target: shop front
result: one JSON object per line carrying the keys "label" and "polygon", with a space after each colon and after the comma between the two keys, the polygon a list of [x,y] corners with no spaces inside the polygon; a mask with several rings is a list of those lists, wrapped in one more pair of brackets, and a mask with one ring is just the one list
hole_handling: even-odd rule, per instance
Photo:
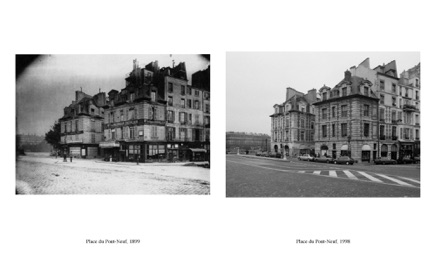
{"label": "shop front", "polygon": [[99,146],[103,151],[103,156],[105,161],[119,161],[120,159],[120,143],[118,142],[113,141],[109,142],[100,142]]}

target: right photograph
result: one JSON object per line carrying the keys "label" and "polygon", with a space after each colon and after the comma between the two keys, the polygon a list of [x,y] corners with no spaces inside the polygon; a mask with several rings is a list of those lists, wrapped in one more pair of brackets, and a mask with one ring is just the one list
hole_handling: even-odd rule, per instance
{"label": "right photograph", "polygon": [[226,52],[226,197],[420,197],[420,155],[421,95],[420,52]]}

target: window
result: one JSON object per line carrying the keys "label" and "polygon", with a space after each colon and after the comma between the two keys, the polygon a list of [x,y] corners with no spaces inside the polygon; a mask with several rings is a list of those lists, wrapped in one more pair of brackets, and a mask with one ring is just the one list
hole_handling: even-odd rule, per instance
{"label": "window", "polygon": [[181,95],[185,95],[185,86],[182,85],[181,88]]}
{"label": "window", "polygon": [[369,89],[366,85],[364,88],[364,94],[365,96],[369,96]]}
{"label": "window", "polygon": [[397,135],[397,131],[396,126],[393,126],[392,129],[392,139],[395,140],[396,140]]}
{"label": "window", "polygon": [[305,121],[303,118],[301,121],[301,128],[305,128]]}
{"label": "window", "polygon": [[134,137],[134,127],[129,127],[130,137],[130,139],[133,139]]}
{"label": "window", "polygon": [[392,122],[393,122],[397,121],[396,116],[396,111],[392,111],[391,116],[391,118]]}
{"label": "window", "polygon": [[110,115],[110,123],[113,123],[114,121],[114,112],[111,112]]}
{"label": "window", "polygon": [[327,137],[327,125],[322,125],[322,137]]}
{"label": "window", "polygon": [[414,96],[416,96],[416,100],[419,100],[419,93],[420,92],[416,91],[416,95]]}
{"label": "window", "polygon": [[176,138],[175,135],[175,127],[167,127],[167,139],[170,141],[174,140]]}
{"label": "window", "polygon": [[169,82],[168,85],[168,93],[173,93],[173,83]]}
{"label": "window", "polygon": [[210,98],[210,94],[207,92],[203,92],[204,97],[203,95],[203,97],[205,100],[209,100]]}
{"label": "window", "polygon": [[415,131],[416,140],[419,140],[420,138],[419,131],[417,128]]}
{"label": "window", "polygon": [[194,109],[200,109],[199,101],[198,100],[195,100],[194,104],[195,102]]}
{"label": "window", "polygon": [[189,124],[192,124],[192,114],[189,114],[188,119]]}
{"label": "window", "polygon": [[157,92],[153,91],[151,93],[151,101],[155,102],[156,100],[156,93]]}
{"label": "window", "polygon": [[364,126],[364,136],[367,137],[369,136],[369,132],[370,126],[368,123],[365,123]]}
{"label": "window", "polygon": [[[92,133],[91,136],[91,143],[95,143],[95,133]],[[76,136],[77,136],[77,135],[76,134]]]}
{"label": "window", "polygon": [[204,119],[204,121],[205,125],[209,125],[210,123],[210,117],[209,116],[205,116]]}
{"label": "window", "polygon": [[173,106],[173,97],[172,96],[168,96],[168,104],[169,106]]}
{"label": "window", "polygon": [[199,120],[199,116],[197,113],[195,116],[195,125],[200,125]]}
{"label": "window", "polygon": [[392,92],[395,93],[396,93],[396,84],[392,83]]}
{"label": "window", "polygon": [[93,108],[91,108],[91,114],[94,115],[95,111],[95,109]]}
{"label": "window", "polygon": [[380,80],[380,89],[383,90],[384,90],[385,84],[384,80]]}
{"label": "window", "polygon": [[301,109],[301,112],[305,112],[305,108],[303,106]]}
{"label": "window", "polygon": [[328,109],[324,108],[322,110],[322,119],[327,119],[327,110]]}
{"label": "window", "polygon": [[128,116],[128,120],[132,120],[135,119],[134,113],[134,109],[129,109]]}
{"label": "window", "polygon": [[133,103],[135,96],[135,94],[134,93],[130,93],[130,99],[129,97],[131,103],[132,101]]}
{"label": "window", "polygon": [[405,128],[403,129],[404,135],[404,137],[402,138],[406,139],[410,139],[409,134],[411,133],[409,131],[411,130],[409,128]]}
{"label": "window", "polygon": [[168,110],[168,121],[169,123],[173,123],[174,121],[174,111]]}
{"label": "window", "polygon": [[384,108],[380,108],[380,121],[384,121],[385,119],[385,112]]}
{"label": "window", "polygon": [[382,125],[380,127],[380,139],[384,139],[385,135],[385,127],[386,126]]}
{"label": "window", "polygon": [[210,113],[210,108],[209,104],[205,104],[205,111],[206,113]]}
{"label": "window", "polygon": [[186,113],[182,112],[179,112],[179,120],[181,124],[185,124],[186,122]]}
{"label": "window", "polygon": [[341,116],[343,117],[347,117],[347,105],[342,105],[341,108]]}
{"label": "window", "polygon": [[116,136],[115,138],[115,129],[112,129],[111,132],[111,139],[114,140],[115,140]]}
{"label": "window", "polygon": [[120,110],[120,117],[121,121],[124,121],[124,111],[122,110]]}
{"label": "window", "polygon": [[392,105],[395,106],[396,106],[396,102],[397,98],[393,96],[392,99]]}
{"label": "window", "polygon": [[300,139],[301,141],[305,141],[305,132],[303,131],[301,131],[300,135]]}
{"label": "window", "polygon": [[342,96],[347,96],[347,87],[343,87],[345,88],[342,88]]}
{"label": "window", "polygon": [[188,95],[192,95],[192,91],[191,87],[187,87],[187,93]]}
{"label": "window", "polygon": [[121,139],[124,139],[124,135],[125,127],[121,127]]}
{"label": "window", "polygon": [[157,131],[157,127],[156,126],[152,126],[151,129],[151,137],[153,138],[157,138],[158,136]]}
{"label": "window", "polygon": [[332,124],[332,137],[335,137],[335,124]]}
{"label": "window", "polygon": [[185,100],[183,97],[181,100],[181,107],[184,108],[185,108]]}
{"label": "window", "polygon": [[384,95],[380,95],[380,104],[385,104],[384,97]]}
{"label": "window", "polygon": [[365,116],[369,116],[369,105],[366,105],[365,103],[364,108],[363,115]]}
{"label": "window", "polygon": [[327,92],[324,92],[323,95],[323,100],[327,100]]}
{"label": "window", "polygon": [[335,118],[336,114],[336,107],[332,107],[332,117]]}
{"label": "window", "polygon": [[195,90],[195,96],[198,97],[199,95],[199,90]]}
{"label": "window", "polygon": [[188,108],[192,108],[192,101],[193,100],[189,99],[187,101]]}
{"label": "window", "polygon": [[[95,120],[91,120],[91,132],[95,132]],[[76,127],[77,125],[77,120],[76,122]]]}
{"label": "window", "polygon": [[79,131],[79,124],[78,120],[75,120],[75,130],[78,131]]}
{"label": "window", "polygon": [[398,120],[401,120],[402,122],[402,112],[398,112]]}
{"label": "window", "polygon": [[342,137],[346,137],[347,135],[347,125],[346,123],[342,123],[341,126],[341,135]]}

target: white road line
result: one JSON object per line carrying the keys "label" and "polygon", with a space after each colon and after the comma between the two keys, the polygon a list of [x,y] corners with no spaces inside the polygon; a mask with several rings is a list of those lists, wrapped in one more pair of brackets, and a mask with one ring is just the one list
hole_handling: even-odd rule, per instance
{"label": "white road line", "polygon": [[384,182],[364,172],[358,171],[358,173],[359,173],[365,177],[373,181],[382,183]]}
{"label": "white road line", "polygon": [[412,182],[420,184],[420,181],[414,180],[415,179],[411,179],[404,177],[397,176],[400,178],[404,179],[405,180],[412,181]]}
{"label": "white road line", "polygon": [[313,174],[320,175],[321,173],[321,171],[314,171]]}
{"label": "white road line", "polygon": [[332,170],[329,171],[329,176],[336,177],[337,177],[337,175],[336,171]]}
{"label": "white road line", "polygon": [[298,173],[305,173],[305,171],[298,171]]}
{"label": "white road line", "polygon": [[401,185],[408,186],[414,186],[410,184],[399,180],[382,174],[375,174],[379,176],[395,182]]}
{"label": "white road line", "polygon": [[351,179],[357,180],[359,179],[348,170],[344,170],[343,172],[345,173],[347,177]]}

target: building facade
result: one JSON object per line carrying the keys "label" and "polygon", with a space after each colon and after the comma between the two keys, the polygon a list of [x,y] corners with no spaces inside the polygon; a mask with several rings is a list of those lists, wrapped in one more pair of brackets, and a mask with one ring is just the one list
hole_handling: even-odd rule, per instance
{"label": "building facade", "polygon": [[287,88],[285,103],[274,105],[274,114],[270,115],[271,119],[271,150],[277,153],[288,156],[295,157],[298,155],[309,153],[314,153],[315,146],[314,141],[314,135],[315,109],[313,105],[316,101],[317,96],[316,89],[313,89],[304,94],[292,88]]}
{"label": "building facade", "polygon": [[237,153],[238,149],[240,153],[246,153],[252,151],[266,151],[270,152],[271,140],[269,135],[263,134],[254,133],[234,132],[226,132],[226,152],[228,153],[233,152]]}
{"label": "building facade", "polygon": [[403,71],[399,79],[395,60],[371,69],[369,57],[356,67],[354,66],[350,68],[352,75],[364,78],[373,83],[373,90],[379,99],[379,143],[377,149],[379,156],[391,158],[397,160],[406,157],[410,157],[419,156],[419,136],[420,116],[419,112],[420,96],[420,64],[407,71]]}
{"label": "building facade", "polygon": [[107,158],[112,158],[116,160],[146,162],[167,160],[171,161],[198,160],[207,160],[210,147],[208,132],[205,128],[210,126],[209,111],[205,116],[205,110],[210,111],[210,93],[202,89],[189,86],[184,62],[174,67],[159,68],[158,62],[152,62],[144,67],[140,67],[135,59],[132,72],[126,75],[126,87],[119,92],[115,90],[110,91],[107,105],[105,107],[105,128],[104,132],[105,140],[99,144]]}
{"label": "building facade", "polygon": [[64,113],[63,117],[59,119],[61,130],[61,146],[65,154],[78,158],[94,158],[99,157],[101,153],[98,147],[100,142],[103,141],[104,106],[106,102],[106,94],[101,92],[93,96],[88,95],[81,91],[76,91],[76,95],[75,100],[68,106],[64,108]]}
{"label": "building facade", "polygon": [[316,116],[315,129],[315,151],[317,155],[327,155],[336,158],[340,156],[349,156],[356,160],[363,161],[370,161],[371,157],[377,157],[378,129],[378,99],[376,95],[372,90],[372,83],[365,79],[351,75],[351,71],[346,71],[344,79],[333,88],[325,86],[319,90],[321,97],[319,101],[314,103]]}

